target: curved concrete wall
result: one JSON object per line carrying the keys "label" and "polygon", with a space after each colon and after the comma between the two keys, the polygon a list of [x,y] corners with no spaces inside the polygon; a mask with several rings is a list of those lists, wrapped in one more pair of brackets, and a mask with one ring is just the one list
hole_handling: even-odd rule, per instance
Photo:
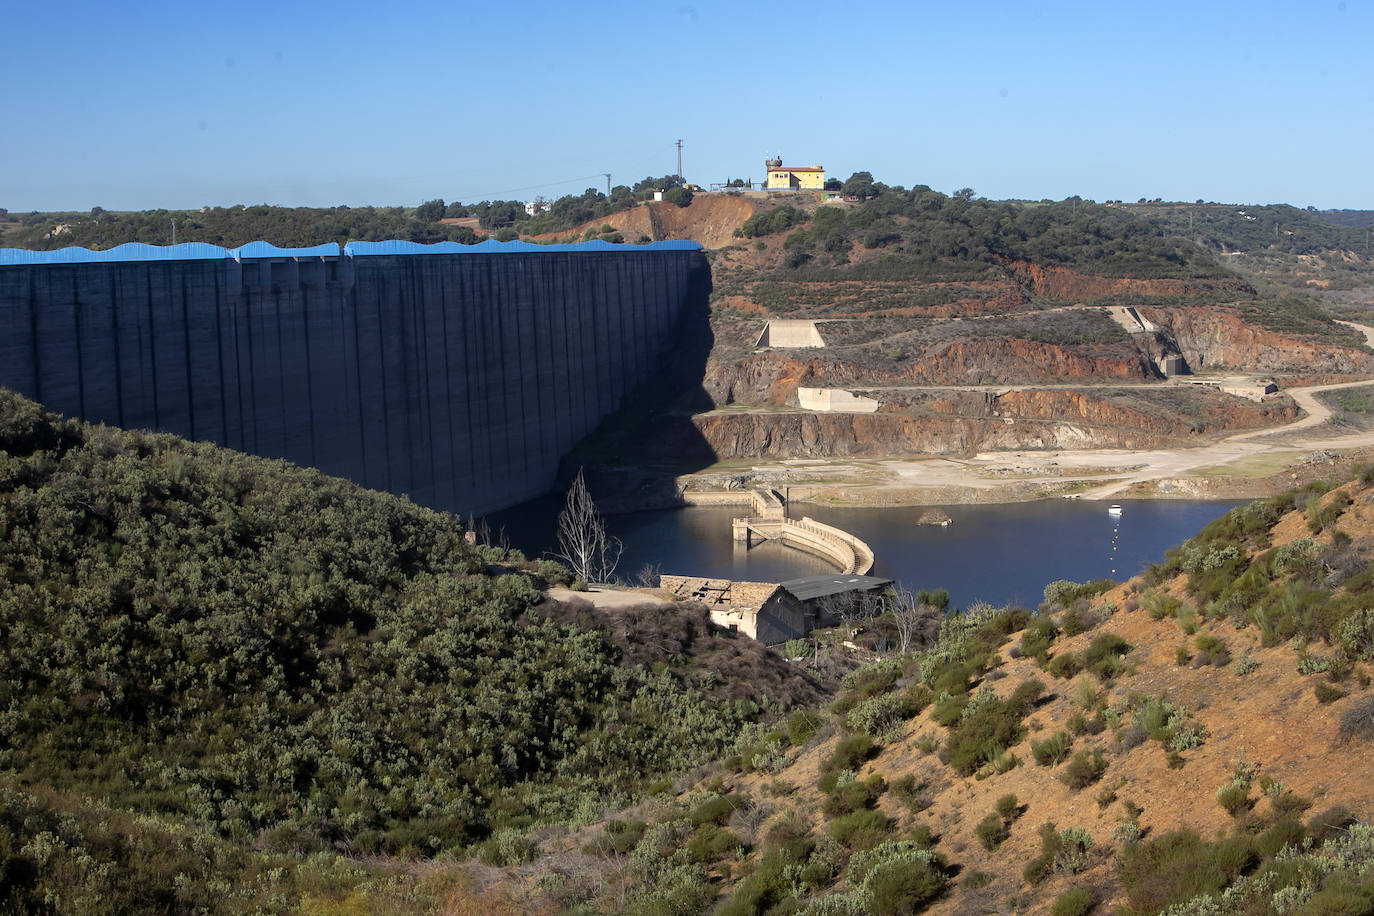
{"label": "curved concrete wall", "polygon": [[281,457],[455,512],[484,512],[539,495],[551,487],[560,457],[620,406],[624,395],[649,376],[675,325],[694,309],[706,315],[707,267],[699,250],[641,250],[621,245],[619,250],[466,252],[325,257],[248,257],[0,265],[0,383],[59,412],[125,427],[162,430],[269,457]]}

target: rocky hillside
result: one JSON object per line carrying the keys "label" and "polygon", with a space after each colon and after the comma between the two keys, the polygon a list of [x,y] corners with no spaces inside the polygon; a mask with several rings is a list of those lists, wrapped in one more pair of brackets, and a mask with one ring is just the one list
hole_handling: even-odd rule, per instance
{"label": "rocky hillside", "polygon": [[[686,208],[661,203],[625,211],[608,228],[627,236],[696,238],[712,249],[712,340],[699,391],[716,410],[686,418],[685,400],[660,413],[645,462],[674,467],[749,458],[957,455],[976,450],[1163,447],[1184,445],[1293,418],[1294,404],[1282,396],[1258,405],[1219,389],[1258,379],[1288,385],[1374,375],[1374,357],[1356,331],[1334,322],[1316,299],[1255,273],[1238,274],[1228,260],[1176,233],[1166,214],[1079,201],[1027,204],[877,185],[866,199],[820,203],[809,194],[773,198],[698,194]],[[877,413],[817,413],[799,389],[831,389],[876,401]],[[759,340],[769,320],[816,321],[812,346]],[[1166,379],[1181,365],[1198,387]]]}
{"label": "rocky hillside", "polygon": [[948,618],[933,645],[914,655],[886,657],[854,673],[828,707],[802,712],[748,735],[725,757],[674,792],[646,799],[590,827],[543,837],[532,863],[485,876],[473,890],[473,906],[631,912],[803,913],[1364,913],[1374,906],[1374,780],[1367,761],[1374,748],[1374,571],[1374,471],[1338,486],[1319,484],[1231,512],[1131,583],[1050,583],[1039,612],[979,607]]}

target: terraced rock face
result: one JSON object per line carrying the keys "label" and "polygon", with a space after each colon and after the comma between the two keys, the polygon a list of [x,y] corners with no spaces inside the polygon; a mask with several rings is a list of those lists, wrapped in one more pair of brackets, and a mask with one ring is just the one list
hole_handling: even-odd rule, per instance
{"label": "terraced rock face", "polygon": [[930,401],[931,412],[817,413],[802,411],[719,411],[693,416],[691,423],[716,460],[748,458],[900,457],[926,455],[962,455],[995,450],[1097,448],[1156,448],[1184,441],[1196,441],[1227,430],[1265,426],[1293,418],[1297,411],[1289,400],[1262,405],[1214,392],[1189,392],[1188,414],[1179,413],[1180,405],[1155,395],[1174,394],[1175,390],[1138,393],[1120,390],[1108,396],[1079,391],[1025,390],[998,395],[955,392],[947,401]]}
{"label": "terraced rock face", "polygon": [[1194,370],[1222,369],[1304,376],[1363,374],[1374,372],[1374,357],[1354,345],[1340,345],[1267,330],[1248,323],[1234,310],[1145,307],[1138,309],[1141,315],[1161,328]]}

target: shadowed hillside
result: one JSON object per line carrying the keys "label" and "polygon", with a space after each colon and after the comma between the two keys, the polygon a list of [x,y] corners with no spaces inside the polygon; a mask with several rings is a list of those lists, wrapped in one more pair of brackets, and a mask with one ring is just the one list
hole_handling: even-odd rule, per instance
{"label": "shadowed hillside", "polygon": [[[570,578],[559,565],[469,543],[455,518],[309,470],[159,435],[86,425],[42,412],[39,406],[0,388],[0,792],[0,909],[69,912],[199,909],[233,912],[294,901],[332,886],[337,868],[304,866],[303,855],[429,857],[477,847],[508,851],[532,825],[565,821],[610,799],[631,800],[671,775],[729,747],[764,708],[816,700],[816,682],[750,640],[711,629],[700,606],[675,607],[656,618],[652,632],[686,634],[658,653],[626,640],[603,619],[542,610],[538,584]],[[743,669],[772,681],[776,691],[727,689]],[[374,870],[358,862],[347,881],[353,885]]]}

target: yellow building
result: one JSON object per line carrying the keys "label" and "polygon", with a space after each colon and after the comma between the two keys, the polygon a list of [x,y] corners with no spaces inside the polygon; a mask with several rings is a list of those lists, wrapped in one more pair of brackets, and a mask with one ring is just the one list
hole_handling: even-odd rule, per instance
{"label": "yellow building", "polygon": [[819,190],[823,188],[825,177],[824,168],[819,166],[791,167],[784,168],[780,159],[770,159],[765,161],[766,175],[765,189],[798,190],[806,189]]}

